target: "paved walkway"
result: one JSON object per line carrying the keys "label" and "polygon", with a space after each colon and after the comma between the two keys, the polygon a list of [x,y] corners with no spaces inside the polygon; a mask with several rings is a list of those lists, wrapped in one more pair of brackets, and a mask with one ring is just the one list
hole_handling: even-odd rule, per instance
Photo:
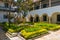
{"label": "paved walkway", "polygon": [[[34,39],[32,40],[60,40],[60,30],[54,32],[50,32],[50,34],[48,34],[42,37]],[[0,30],[0,40],[26,40],[24,39],[20,36],[18,37],[19,36],[11,38],[10,38],[6,36],[5,32],[1,29]]]}
{"label": "paved walkway", "polygon": [[49,34],[40,38],[34,39],[35,40],[60,40],[60,30],[53,32],[49,32],[52,34]]}
{"label": "paved walkway", "polygon": [[19,35],[15,36],[17,37],[10,37],[9,36],[10,40],[26,40],[24,38]]}
{"label": "paved walkway", "polygon": [[26,40],[24,38],[19,35],[21,34],[16,35],[18,36],[12,37],[10,34],[6,33],[7,37],[11,40]]}
{"label": "paved walkway", "polygon": [[[0,28],[0,40],[26,40],[24,38],[18,35],[17,37],[12,37],[11,39],[8,35]],[[19,37],[18,36],[19,36]]]}
{"label": "paved walkway", "polygon": [[0,27],[0,40],[10,40],[5,34],[5,33]]}

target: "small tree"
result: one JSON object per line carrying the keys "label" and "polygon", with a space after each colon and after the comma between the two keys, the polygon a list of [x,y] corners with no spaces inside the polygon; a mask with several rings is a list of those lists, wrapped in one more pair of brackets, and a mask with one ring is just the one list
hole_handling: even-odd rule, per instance
{"label": "small tree", "polygon": [[18,12],[21,12],[23,16],[23,21],[25,21],[25,17],[27,16],[27,12],[33,7],[31,6],[33,2],[32,1],[32,0],[23,1],[22,3],[22,0],[18,0],[17,2],[17,6],[20,6],[18,8]]}

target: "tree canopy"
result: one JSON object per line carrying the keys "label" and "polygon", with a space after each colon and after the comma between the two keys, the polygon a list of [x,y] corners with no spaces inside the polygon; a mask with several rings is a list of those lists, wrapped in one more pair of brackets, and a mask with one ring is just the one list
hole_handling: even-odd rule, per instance
{"label": "tree canopy", "polygon": [[18,4],[20,6],[20,10],[26,11],[31,9],[32,7],[32,2],[33,4],[32,0],[22,1],[23,0],[18,0],[17,2],[17,6]]}
{"label": "tree canopy", "polygon": [[33,6],[32,2],[33,4],[32,0],[23,1],[21,0],[17,0],[16,6],[17,4],[18,8],[18,12],[20,12],[24,11],[24,13],[22,13],[24,17],[28,14],[25,12],[27,12],[34,7]]}

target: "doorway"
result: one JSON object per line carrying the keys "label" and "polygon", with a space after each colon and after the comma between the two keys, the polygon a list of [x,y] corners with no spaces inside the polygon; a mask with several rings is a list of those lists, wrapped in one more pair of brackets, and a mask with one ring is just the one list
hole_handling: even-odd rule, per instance
{"label": "doorway", "polygon": [[60,15],[57,15],[57,20],[59,23],[60,19]]}
{"label": "doorway", "polygon": [[35,21],[35,22],[39,22],[39,16],[36,16]]}
{"label": "doorway", "polygon": [[47,16],[45,14],[43,17],[43,21],[47,21]]}
{"label": "doorway", "polygon": [[33,22],[33,17],[31,16],[29,20],[31,21],[29,22]]}

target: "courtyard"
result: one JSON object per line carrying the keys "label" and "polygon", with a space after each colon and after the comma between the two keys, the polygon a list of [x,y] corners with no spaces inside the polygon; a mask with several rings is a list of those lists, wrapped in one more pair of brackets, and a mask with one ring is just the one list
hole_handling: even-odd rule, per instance
{"label": "courtyard", "polygon": [[60,40],[60,30],[53,32],[49,32],[51,33],[40,38],[34,39],[37,40]]}
{"label": "courtyard", "polygon": [[[60,31],[60,25],[58,24],[54,24],[43,22],[38,22],[34,23],[30,22],[31,23],[23,23],[17,24],[11,23],[9,28],[9,24],[7,23],[2,24],[4,23],[1,24],[0,22],[1,27],[2,26],[3,26],[2,30],[3,29],[2,33],[4,30],[4,32],[6,36],[7,37],[11,40],[16,40],[14,39],[18,40],[16,39],[21,40],[55,40],[53,39],[58,40],[59,40],[60,34],[59,35]],[[1,33],[0,32],[0,34],[1,34]],[[4,38],[3,37],[3,39],[4,39]]]}
{"label": "courtyard", "polygon": [[0,40],[60,40],[60,1],[58,0],[0,0]]}

